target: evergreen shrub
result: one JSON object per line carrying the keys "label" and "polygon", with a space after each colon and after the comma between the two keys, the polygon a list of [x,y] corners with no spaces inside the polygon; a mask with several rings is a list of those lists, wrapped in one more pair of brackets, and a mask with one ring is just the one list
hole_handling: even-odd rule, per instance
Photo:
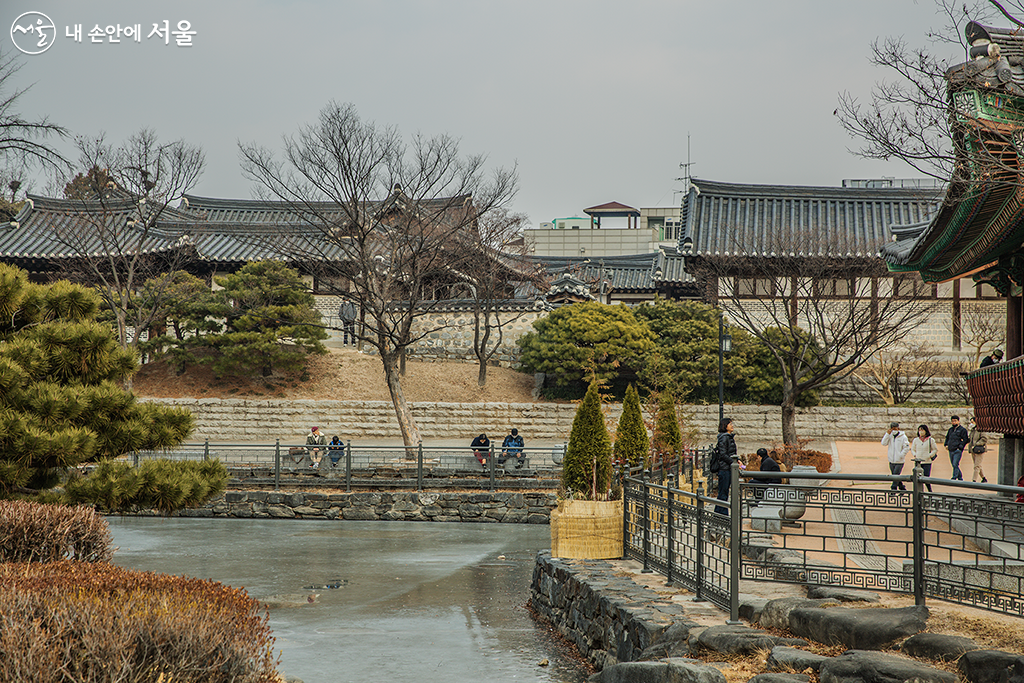
{"label": "evergreen shrub", "polygon": [[268,612],[244,592],[212,581],[129,570],[106,563],[62,562],[0,565],[0,681],[53,681],[146,683],[188,681],[211,683],[269,683],[278,679]]}
{"label": "evergreen shrub", "polygon": [[627,389],[623,403],[623,410],[617,426],[614,447],[615,459],[619,462],[627,462],[633,466],[646,464],[649,453],[649,439],[641,410],[638,392],[631,383]]}
{"label": "evergreen shrub", "polygon": [[583,400],[578,407],[572,425],[567,449],[563,461],[562,484],[565,489],[576,494],[581,494],[592,500],[602,497],[607,493],[611,474],[611,441],[603,416],[597,382],[592,382]]}
{"label": "evergreen shrub", "polygon": [[228,478],[226,468],[219,460],[201,461],[173,461],[166,459],[146,459],[135,469],[129,463],[109,461],[102,463],[88,476],[68,481],[65,496],[69,502],[91,504],[105,512],[127,512],[142,509],[155,509],[168,514],[179,509],[197,507],[225,490]]}
{"label": "evergreen shrub", "polygon": [[665,390],[659,394],[653,439],[653,449],[655,458],[664,463],[674,462],[682,448],[682,439],[676,409],[675,399],[671,391]]}

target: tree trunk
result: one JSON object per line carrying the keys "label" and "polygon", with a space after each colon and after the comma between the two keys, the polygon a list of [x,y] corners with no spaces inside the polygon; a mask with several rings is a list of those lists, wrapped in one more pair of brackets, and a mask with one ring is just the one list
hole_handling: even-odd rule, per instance
{"label": "tree trunk", "polygon": [[483,359],[479,360],[478,375],[478,387],[484,387],[486,383],[487,375],[487,362]]}
{"label": "tree trunk", "polygon": [[782,427],[783,443],[788,446],[797,446],[797,434],[795,424],[796,410],[795,403],[796,395],[789,394],[784,396],[781,408],[782,410]]}
{"label": "tree trunk", "polygon": [[406,450],[406,459],[416,459],[416,449],[421,439],[419,431],[403,391],[396,361],[397,359],[389,355],[381,357],[384,367],[386,381],[392,401]]}

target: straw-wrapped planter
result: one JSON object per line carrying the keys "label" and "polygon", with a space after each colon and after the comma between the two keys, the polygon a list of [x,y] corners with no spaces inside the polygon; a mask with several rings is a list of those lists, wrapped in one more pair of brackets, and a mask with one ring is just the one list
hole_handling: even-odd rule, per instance
{"label": "straw-wrapped planter", "polygon": [[622,501],[591,501],[566,499],[560,502],[557,509],[552,511],[550,520],[552,557],[584,559],[606,559],[621,558],[623,553],[623,512]]}

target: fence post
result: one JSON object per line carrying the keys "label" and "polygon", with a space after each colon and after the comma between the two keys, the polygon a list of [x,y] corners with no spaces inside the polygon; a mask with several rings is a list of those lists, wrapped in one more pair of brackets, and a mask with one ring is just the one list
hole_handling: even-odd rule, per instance
{"label": "fence post", "polygon": [[420,440],[418,444],[418,453],[417,476],[417,491],[421,493],[423,484],[423,449],[422,440]]}
{"label": "fence post", "polygon": [[206,437],[204,447],[204,455],[203,460],[208,462],[209,458],[210,451],[209,446],[209,438]]}
{"label": "fence post", "polygon": [[347,444],[346,453],[346,471],[345,475],[346,487],[346,492],[351,492],[352,462],[352,442],[350,439]]}
{"label": "fence post", "polygon": [[642,573],[652,573],[649,563],[650,527],[649,520],[649,492],[648,487],[651,474],[649,470],[645,470],[642,474],[643,492],[643,566]]}
{"label": "fence post", "polygon": [[139,462],[140,458],[139,453],[138,451],[134,451],[133,454],[133,465],[134,469],[139,467]]}
{"label": "fence post", "polygon": [[697,482],[695,490],[696,495],[695,520],[696,571],[695,594],[693,601],[703,601],[702,589],[704,581],[704,508],[705,506],[701,499],[704,495],[704,490],[701,484]]}
{"label": "fence post", "polygon": [[617,473],[621,485],[623,504],[623,545],[622,560],[628,559],[629,529],[629,507],[630,501],[628,496],[626,476],[624,473],[624,467],[621,463],[617,469]]}
{"label": "fence post", "polygon": [[923,532],[924,528],[923,497],[923,485],[919,478],[924,474],[920,462],[915,462],[912,474],[912,513],[913,535],[913,575],[915,606],[925,606],[924,583],[924,547]]}
{"label": "fence post", "polygon": [[741,498],[738,455],[732,455],[730,491],[730,520],[731,524],[730,545],[730,618],[727,624],[734,625],[740,624],[739,615],[739,587],[741,555],[740,550],[740,530]]}
{"label": "fence post", "polygon": [[495,449],[492,442],[489,448],[489,470],[490,492],[494,493],[496,486],[495,482],[496,472]]}
{"label": "fence post", "polygon": [[275,491],[280,489],[281,454],[280,439],[276,439],[275,456]]}
{"label": "fence post", "polygon": [[674,498],[675,478],[671,473],[668,479],[667,494],[667,515],[666,526],[667,536],[666,541],[667,563],[667,569],[666,586],[674,586],[673,578],[674,534]]}

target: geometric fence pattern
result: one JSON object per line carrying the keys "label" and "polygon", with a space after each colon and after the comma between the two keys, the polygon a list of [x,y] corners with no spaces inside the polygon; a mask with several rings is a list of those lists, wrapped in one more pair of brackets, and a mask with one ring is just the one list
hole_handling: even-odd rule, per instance
{"label": "geometric fence pattern", "polygon": [[[732,490],[740,493],[730,501],[731,512],[740,516],[739,540],[731,544],[731,517],[713,512],[718,500],[674,488],[669,484],[653,483],[637,477],[624,478],[624,557],[635,559],[679,585],[727,610],[738,605],[738,584],[732,577],[762,581],[832,585],[914,594],[919,605],[928,597],[1024,617],[1024,506],[993,494],[1014,494],[1018,488],[921,478],[919,472],[899,477],[884,475],[812,475],[785,473],[790,484],[743,482],[734,466]],[[911,484],[908,491],[888,491],[893,481]],[[925,484],[942,484],[945,491],[933,493],[923,489]]]}

